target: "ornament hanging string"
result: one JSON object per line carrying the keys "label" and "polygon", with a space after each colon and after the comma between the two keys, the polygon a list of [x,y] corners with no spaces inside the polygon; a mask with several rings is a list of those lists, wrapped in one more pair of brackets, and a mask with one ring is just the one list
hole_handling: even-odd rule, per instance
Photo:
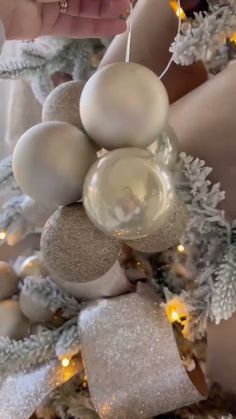
{"label": "ornament hanging string", "polygon": [[[181,4],[180,0],[177,0],[179,14],[178,12],[178,25],[176,37],[175,47],[169,61],[159,77],[161,79],[163,78],[168,71],[174,59],[177,49],[179,41],[180,34],[181,28],[181,14],[180,12],[181,8]],[[126,49],[125,62],[128,63],[130,62],[131,50],[132,33],[133,13],[134,8],[132,2],[130,4],[130,15],[128,29],[128,33],[127,44]]]}

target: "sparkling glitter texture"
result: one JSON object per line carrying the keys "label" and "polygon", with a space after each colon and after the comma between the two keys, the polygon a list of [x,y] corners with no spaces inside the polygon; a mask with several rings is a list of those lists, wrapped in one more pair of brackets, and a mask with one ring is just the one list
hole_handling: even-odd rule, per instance
{"label": "sparkling glitter texture", "polygon": [[57,387],[70,379],[82,369],[82,365],[80,360],[73,360],[68,368],[63,368],[61,362],[53,361],[42,367],[31,372],[20,373],[14,376],[3,379],[0,380],[0,419],[27,419],[31,416],[42,401]]}
{"label": "sparkling glitter texture", "polygon": [[92,400],[98,413],[101,418],[124,419],[132,419],[147,418],[191,404],[204,398],[191,382],[182,364],[171,326],[168,321],[156,297],[147,286],[141,286],[138,292],[111,299],[101,300],[88,305],[81,313],[79,323],[84,361]]}

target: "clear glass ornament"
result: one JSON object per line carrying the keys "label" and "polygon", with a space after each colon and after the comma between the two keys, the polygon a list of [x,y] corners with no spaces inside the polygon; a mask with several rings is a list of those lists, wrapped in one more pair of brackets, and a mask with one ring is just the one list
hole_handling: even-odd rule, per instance
{"label": "clear glass ornament", "polygon": [[148,150],[152,152],[161,162],[171,170],[175,169],[176,163],[178,159],[179,150],[178,149],[178,139],[176,134],[172,127],[168,125],[165,130],[160,134],[158,136],[155,142],[148,147]]}
{"label": "clear glass ornament", "polygon": [[156,232],[165,222],[175,201],[175,192],[171,174],[167,171],[162,163],[157,162],[149,151],[136,148],[123,148],[109,153],[95,163],[90,170],[85,180],[83,194],[83,201],[87,214],[93,223],[101,230],[107,234],[124,240],[145,237]]}

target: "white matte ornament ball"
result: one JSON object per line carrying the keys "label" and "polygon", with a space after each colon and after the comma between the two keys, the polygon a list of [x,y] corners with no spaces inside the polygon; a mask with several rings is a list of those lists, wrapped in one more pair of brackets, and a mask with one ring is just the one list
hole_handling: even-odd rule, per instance
{"label": "white matte ornament ball", "polygon": [[131,240],[147,236],[154,233],[164,225],[174,203],[175,199],[175,192],[173,182],[169,173],[162,164],[156,162],[152,154],[146,150],[134,148],[125,148],[110,152],[92,166],[85,180],[83,194],[83,201],[87,214],[96,227],[110,236],[113,236],[123,240]]}
{"label": "white matte ornament ball", "polygon": [[30,197],[26,196],[21,206],[22,214],[25,220],[32,225],[39,228],[42,228],[45,224],[48,219],[57,208],[55,206],[53,207],[46,206],[42,204],[36,202],[32,199]]}
{"label": "white matte ornament ball", "polygon": [[81,203],[58,209],[50,218],[44,228],[41,239],[41,247],[43,259],[51,274],[52,278],[78,283],[92,281],[99,278],[109,270],[115,262],[121,250],[121,244],[118,240],[108,237],[95,228],[88,218]]}
{"label": "white matte ornament ball", "polygon": [[177,197],[176,200],[170,213],[163,226],[154,234],[142,239],[134,240],[127,241],[126,244],[135,250],[140,252],[147,253],[155,253],[162,252],[178,244],[180,239],[184,232],[187,224],[188,218],[188,213],[185,204]]}
{"label": "white matte ornament ball", "polygon": [[163,129],[166,123],[168,117],[169,103],[168,96],[164,86],[158,77],[150,69],[138,64],[132,63],[119,62],[107,66],[98,71],[89,79],[84,88],[81,96],[80,105],[80,113],[82,122],[85,129],[88,134],[99,146],[109,150],[125,147],[136,147],[145,148],[152,143]]}
{"label": "white matte ornament ball", "polygon": [[96,159],[96,149],[86,135],[73,126],[69,124],[61,122],[48,122],[39,124],[28,130],[21,138],[17,144],[13,154],[13,172],[17,183],[24,192],[37,202],[47,206],[57,206],[66,205],[81,199],[83,182],[89,168]]}
{"label": "white matte ornament ball", "polygon": [[6,299],[13,296],[13,295],[17,293],[18,287],[19,279],[15,272],[9,264],[1,261],[0,264],[0,300]]}
{"label": "white matte ornament ball", "polygon": [[77,128],[81,129],[83,128],[80,116],[80,98],[82,90],[86,82],[69,81],[58,86],[50,93],[45,102],[43,106],[42,119],[44,122],[49,121],[59,121],[66,122],[77,127]]}
{"label": "white matte ornament ball", "polygon": [[148,150],[152,152],[167,168],[171,170],[175,169],[178,158],[179,153],[178,140],[177,136],[172,127],[168,125],[164,131],[158,135],[156,141],[148,147]]}
{"label": "white matte ornament ball", "polygon": [[30,276],[44,276],[44,277],[48,275],[48,271],[38,256],[33,255],[25,259],[19,269],[19,276],[23,279]]}
{"label": "white matte ornament ball", "polygon": [[22,292],[21,292],[19,301],[20,303],[21,310],[25,317],[29,319],[30,321],[39,323],[44,322],[46,322],[52,320],[54,313],[46,307],[43,306],[33,299],[28,295]]}
{"label": "white matte ornament ball", "polygon": [[29,331],[30,323],[28,319],[24,316],[20,309],[20,305],[18,301],[8,300],[4,300],[6,301],[0,302],[0,337],[9,337],[10,339],[14,339],[18,340],[22,339],[27,336]]}

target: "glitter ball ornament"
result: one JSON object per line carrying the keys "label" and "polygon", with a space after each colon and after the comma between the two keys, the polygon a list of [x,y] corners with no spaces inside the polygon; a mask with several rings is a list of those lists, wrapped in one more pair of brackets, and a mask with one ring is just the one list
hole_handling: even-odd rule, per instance
{"label": "glitter ball ornament", "polygon": [[168,115],[169,103],[167,93],[160,79],[150,69],[138,64],[132,63],[119,62],[107,66],[98,71],[89,79],[84,88],[81,96],[80,105],[80,109],[81,119],[84,127],[89,136],[100,146],[109,150],[128,146],[144,148],[152,143],[163,129],[167,120]]}
{"label": "glitter ball ornament", "polygon": [[[191,379],[187,373],[182,363],[172,328],[165,315],[164,311],[156,294],[145,286],[139,286],[137,292],[110,299],[98,300],[90,304],[81,311],[78,324],[83,358],[87,375],[91,398],[99,417],[103,419],[126,418],[131,419],[150,418],[199,401],[207,396],[207,390],[203,375],[199,369],[194,371]],[[202,394],[198,391],[202,388]],[[196,388],[198,383],[200,388]]]}
{"label": "glitter ball ornament", "polygon": [[52,215],[46,224],[41,237],[41,246],[43,258],[53,277],[72,282],[85,282],[94,280],[99,278],[109,270],[115,262],[120,251],[121,245],[119,241],[108,237],[95,228],[88,218],[81,203],[59,209]]}
{"label": "glitter ball ornament", "polygon": [[47,220],[53,212],[57,209],[55,206],[53,207],[46,206],[42,204],[38,203],[37,203],[32,199],[30,197],[26,196],[21,206],[22,214],[25,220],[34,226],[40,228],[42,228],[45,224]]}
{"label": "glitter ball ornament", "polygon": [[53,90],[49,95],[46,100],[43,106],[42,117],[42,121],[59,121],[66,122],[70,124],[75,126],[80,129],[83,128],[82,125],[79,108],[80,108],[80,98],[82,90],[86,82],[69,81],[60,85]]}
{"label": "glitter ball ornament", "polygon": [[22,313],[20,309],[20,305],[18,301],[10,300],[6,300],[0,303],[0,337],[8,337],[11,339],[16,339],[16,340],[24,338],[28,334],[30,323],[25,317]]}
{"label": "glitter ball ornament", "polygon": [[16,293],[18,289],[18,285],[19,279],[15,272],[8,263],[0,261],[0,300],[6,299],[13,296]]}
{"label": "glitter ball ornament", "polygon": [[165,222],[159,230],[155,234],[141,239],[128,241],[126,243],[132,248],[138,251],[146,253],[155,253],[164,251],[173,246],[178,244],[180,239],[183,234],[187,224],[188,217],[188,213],[185,205],[180,199],[176,198],[176,200],[170,213]]}
{"label": "glitter ball ornament", "polygon": [[162,161],[165,166],[172,170],[175,168],[179,153],[178,148],[178,141],[177,136],[173,129],[169,125],[163,132],[159,134],[155,142],[148,147],[148,150],[152,152],[156,156],[158,160]]}
{"label": "glitter ball ornament", "polygon": [[18,184],[24,192],[37,202],[50,206],[58,206],[68,204],[81,199],[83,181],[91,165],[96,159],[96,150],[87,136],[75,127],[69,124],[61,122],[49,122],[39,124],[28,130],[20,139],[15,148],[13,155],[13,170],[15,178]]}
{"label": "glitter ball ornament", "polygon": [[48,275],[48,271],[38,256],[34,255],[25,259],[21,266],[19,268],[19,276],[23,279],[29,276],[46,276]]}
{"label": "glitter ball ornament", "polygon": [[92,166],[85,180],[83,194],[83,200],[86,211],[89,217],[96,226],[107,234],[122,239],[131,240],[146,236],[155,232],[164,224],[170,212],[175,200],[175,195],[173,183],[171,177],[162,164],[157,164],[151,153],[145,150],[134,148],[126,148],[124,149],[114,150],[103,157]]}

